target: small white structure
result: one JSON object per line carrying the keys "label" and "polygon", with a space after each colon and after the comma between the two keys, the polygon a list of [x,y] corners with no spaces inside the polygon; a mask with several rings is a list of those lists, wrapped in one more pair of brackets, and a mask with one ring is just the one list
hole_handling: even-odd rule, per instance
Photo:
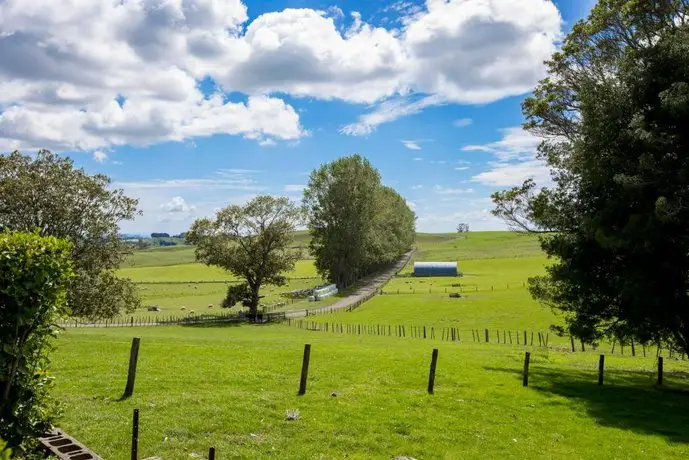
{"label": "small white structure", "polygon": [[319,288],[314,290],[313,293],[315,300],[322,300],[338,293],[339,292],[337,288],[336,284],[331,284],[324,287]]}

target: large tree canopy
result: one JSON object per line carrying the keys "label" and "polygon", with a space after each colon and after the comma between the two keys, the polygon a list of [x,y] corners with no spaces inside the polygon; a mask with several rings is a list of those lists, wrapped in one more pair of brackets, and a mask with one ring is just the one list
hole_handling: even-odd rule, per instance
{"label": "large tree canopy", "polygon": [[642,341],[660,341],[689,353],[689,89],[689,29],[687,0],[600,0],[587,20],[575,25],[560,51],[548,63],[550,75],[522,105],[527,118],[526,128],[546,138],[538,151],[552,169],[555,187],[535,193],[520,205],[535,226],[556,231],[542,238],[542,249],[556,261],[543,276],[530,280],[530,289],[534,297],[564,313],[568,331],[590,342],[605,336]]}
{"label": "large tree canopy", "polygon": [[392,263],[412,246],[415,236],[415,216],[404,199],[394,189],[382,185],[379,172],[365,159],[358,155],[341,158],[320,167],[312,172],[309,183],[304,193],[304,206],[307,212],[309,229],[312,235],[310,248],[316,259],[316,267],[320,274],[342,287],[348,286],[359,277]]}
{"label": "large tree canopy", "polygon": [[224,306],[230,307],[241,300],[253,316],[257,314],[260,297],[260,287],[267,284],[283,285],[287,282],[284,273],[293,270],[296,262],[300,256],[299,252],[289,247],[293,239],[293,233],[302,220],[302,210],[287,198],[263,195],[255,198],[243,206],[232,205],[220,210],[214,219],[205,218],[197,220],[186,234],[187,242],[196,245],[196,256],[198,260],[210,265],[218,266],[245,280],[246,286],[230,287]]}
{"label": "large tree canopy", "polygon": [[8,155],[0,155],[0,230],[32,232],[37,228],[42,236],[52,236],[68,240],[72,245],[73,267],[76,275],[70,282],[67,301],[73,316],[97,318],[109,317],[124,311],[131,311],[140,304],[134,285],[128,280],[118,278],[115,273],[129,253],[128,245],[119,235],[119,223],[124,220],[132,220],[138,213],[136,200],[126,197],[122,190],[111,190],[110,179],[103,175],[89,175],[82,169],[76,169],[70,159],[61,157],[43,149],[33,158],[15,151]]}

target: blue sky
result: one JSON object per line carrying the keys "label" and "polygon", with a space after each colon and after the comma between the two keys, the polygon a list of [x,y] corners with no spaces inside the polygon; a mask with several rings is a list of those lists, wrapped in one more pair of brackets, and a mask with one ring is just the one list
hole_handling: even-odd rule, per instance
{"label": "blue sky", "polygon": [[92,173],[106,173],[130,195],[139,198],[144,216],[123,226],[124,232],[183,232],[196,217],[210,215],[227,204],[240,204],[259,193],[280,194],[299,200],[310,171],[322,163],[353,152],[366,156],[381,172],[384,182],[398,190],[417,212],[419,231],[452,231],[458,222],[468,222],[473,230],[503,229],[503,224],[490,216],[490,192],[512,186],[531,176],[546,184],[549,173],[534,156],[537,139],[521,130],[520,102],[545,72],[541,63],[556,49],[568,28],[590,10],[592,0],[483,0],[369,1],[271,0],[45,0],[39,1],[3,0],[0,11],[0,152],[46,148],[61,152]]}

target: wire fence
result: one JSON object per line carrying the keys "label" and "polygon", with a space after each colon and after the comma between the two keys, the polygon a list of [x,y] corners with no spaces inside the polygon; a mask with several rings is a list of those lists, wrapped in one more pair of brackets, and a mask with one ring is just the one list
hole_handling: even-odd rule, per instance
{"label": "wire fence", "polygon": [[284,312],[265,313],[259,312],[257,316],[250,315],[246,312],[233,312],[213,314],[203,314],[199,315],[191,314],[183,316],[166,315],[156,316],[132,316],[127,318],[123,317],[99,320],[77,319],[73,319],[57,322],[56,325],[65,328],[92,327],[150,327],[155,326],[178,325],[206,324],[236,322],[259,322],[263,323],[268,322],[281,321],[287,318]]}
{"label": "wire fence", "polygon": [[[603,346],[586,343],[569,335],[570,346],[555,345],[550,342],[550,332],[534,330],[478,329],[463,329],[455,327],[442,327],[410,325],[372,324],[368,323],[360,324],[336,322],[319,322],[308,320],[287,318],[286,326],[298,329],[342,335],[375,336],[381,336],[401,338],[437,340],[461,343],[462,342],[543,347],[555,351],[572,352],[601,351]],[[621,355],[650,357],[654,352],[659,357],[664,351],[672,358],[684,360],[686,356],[660,344],[640,344],[630,340],[621,341],[615,340],[609,345],[610,353],[614,355],[616,351]]]}
{"label": "wire fence", "polygon": [[378,293],[381,295],[402,295],[425,294],[434,294],[445,293],[449,294],[456,293],[466,293],[484,291],[493,291],[497,289],[508,289],[522,288],[526,286],[525,282],[519,283],[507,283],[503,285],[477,286],[460,285],[448,287],[439,287],[419,288],[411,287],[408,289],[396,288],[398,289],[380,289]]}

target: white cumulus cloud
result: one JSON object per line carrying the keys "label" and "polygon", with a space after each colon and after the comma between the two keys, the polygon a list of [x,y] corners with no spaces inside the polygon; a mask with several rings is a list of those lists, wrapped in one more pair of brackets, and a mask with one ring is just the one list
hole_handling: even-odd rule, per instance
{"label": "white cumulus cloud", "polygon": [[[357,12],[293,8],[261,14],[250,21],[246,5],[240,0],[5,0],[0,2],[0,150],[43,147],[59,150],[95,150],[124,144],[143,145],[221,134],[244,136],[268,147],[278,141],[296,141],[307,134],[295,109],[280,97],[286,95],[369,105],[369,111],[340,130],[345,134],[369,135],[377,126],[437,105],[486,103],[529,91],[544,74],[542,61],[551,55],[560,39],[562,20],[552,0],[427,0],[423,6],[401,2],[394,9],[404,15],[396,28],[367,24]],[[346,13],[352,19],[346,29],[340,22]],[[227,93],[240,94],[244,98],[228,100]]]}
{"label": "white cumulus cloud", "polygon": [[196,209],[195,206],[187,204],[187,202],[180,196],[174,196],[170,201],[162,205],[161,208],[166,211],[170,213],[188,213],[193,211]]}

